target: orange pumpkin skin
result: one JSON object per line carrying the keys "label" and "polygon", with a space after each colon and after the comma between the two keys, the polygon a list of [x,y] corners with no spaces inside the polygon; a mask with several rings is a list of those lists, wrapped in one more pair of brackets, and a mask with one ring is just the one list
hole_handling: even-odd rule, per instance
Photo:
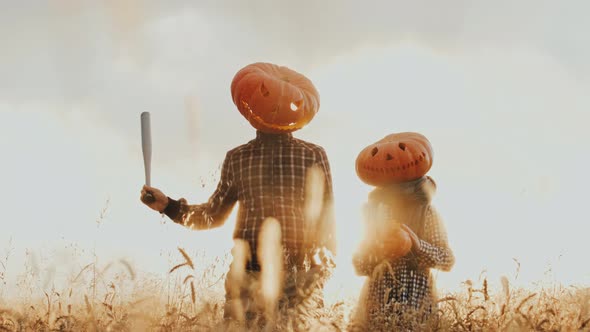
{"label": "orange pumpkin skin", "polygon": [[391,134],[362,150],[356,160],[356,172],[360,179],[367,184],[375,186],[382,186],[390,184],[416,180],[423,176],[429,171],[432,166],[433,160],[433,152],[431,144],[426,137],[418,133],[412,132],[403,132]]}
{"label": "orange pumpkin skin", "polygon": [[231,86],[231,92],[233,101],[242,115],[247,119],[254,128],[269,133],[282,133],[291,132],[302,128],[311,121],[319,109],[319,94],[311,81],[303,75],[286,67],[268,63],[253,63],[239,70],[234,77]]}

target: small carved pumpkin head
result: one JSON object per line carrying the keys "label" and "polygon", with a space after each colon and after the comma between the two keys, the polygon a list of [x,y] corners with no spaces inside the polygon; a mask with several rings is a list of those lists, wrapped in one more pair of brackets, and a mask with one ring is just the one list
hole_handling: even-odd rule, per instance
{"label": "small carved pumpkin head", "polygon": [[429,141],[426,137],[418,133],[412,132],[403,132],[389,135],[373,144],[370,145],[361,151],[356,160],[356,170],[357,174],[362,181],[370,185],[377,186],[385,186],[391,184],[412,181],[420,178],[426,174],[431,168],[433,160],[433,151]]}
{"label": "small carved pumpkin head", "polygon": [[310,80],[303,75],[286,67],[268,63],[253,63],[243,68],[235,74],[231,87],[232,100],[242,115],[247,119],[254,128],[269,133],[281,133],[290,132],[300,129],[312,120],[319,109],[319,94]]}

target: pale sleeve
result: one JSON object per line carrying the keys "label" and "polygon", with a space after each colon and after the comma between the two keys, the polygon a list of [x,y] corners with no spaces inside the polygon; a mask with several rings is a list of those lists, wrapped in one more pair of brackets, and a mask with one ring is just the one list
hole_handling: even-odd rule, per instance
{"label": "pale sleeve", "polygon": [[323,202],[319,220],[320,223],[318,245],[327,249],[333,253],[331,254],[336,254],[336,249],[337,245],[336,238],[336,224],[334,210],[334,199],[332,178],[330,166],[327,156],[324,149],[320,149],[317,164],[321,169],[323,173],[324,185]]}
{"label": "pale sleeve", "polygon": [[380,252],[376,249],[375,235],[372,233],[376,231],[369,225],[376,217],[376,205],[368,202],[363,205],[363,217],[365,224],[365,237],[359,247],[353,255],[352,261],[356,274],[360,276],[368,276],[372,274],[376,266],[383,262],[384,258],[376,253]]}
{"label": "pale sleeve", "polygon": [[431,207],[427,209],[423,235],[420,241],[420,248],[415,250],[416,257],[420,266],[428,268],[433,268],[448,272],[454,266],[455,258],[453,253],[448,244],[447,234],[443,223],[437,212]]}

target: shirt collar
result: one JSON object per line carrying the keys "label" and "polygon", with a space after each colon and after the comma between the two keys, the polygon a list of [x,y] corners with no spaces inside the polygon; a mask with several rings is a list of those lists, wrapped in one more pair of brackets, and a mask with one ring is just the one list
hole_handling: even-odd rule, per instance
{"label": "shirt collar", "polygon": [[259,130],[257,130],[256,135],[256,141],[261,142],[266,142],[273,143],[271,142],[281,143],[290,141],[293,137],[292,133],[282,133],[278,134],[266,133]]}

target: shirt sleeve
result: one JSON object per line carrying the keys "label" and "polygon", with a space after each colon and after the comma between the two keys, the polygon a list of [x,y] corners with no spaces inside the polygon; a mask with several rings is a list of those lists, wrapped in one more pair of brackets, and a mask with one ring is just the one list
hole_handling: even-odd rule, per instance
{"label": "shirt sleeve", "polygon": [[423,238],[420,241],[420,248],[415,251],[416,257],[419,265],[426,268],[435,268],[444,271],[449,271],[453,266],[455,262],[455,258],[453,253],[448,244],[447,236],[445,228],[440,218],[434,208],[430,207],[426,213]]}
{"label": "shirt sleeve", "polygon": [[384,257],[379,256],[375,253],[379,252],[373,247],[375,246],[365,242],[366,243],[362,243],[360,247],[353,256],[352,260],[355,271],[358,276],[371,276],[376,266],[383,262],[385,260]]}
{"label": "shirt sleeve", "polygon": [[319,150],[317,164],[323,172],[324,178],[324,189],[323,202],[319,220],[319,232],[318,245],[327,249],[334,254],[336,254],[336,229],[334,211],[334,203],[332,179],[330,167],[328,159],[324,149],[320,148]]}
{"label": "shirt sleeve", "polygon": [[[378,251],[374,231],[376,231],[369,226],[371,225],[366,225],[366,229],[365,231],[370,233],[364,236],[365,238],[355,252],[352,261],[356,274],[360,276],[368,276],[372,274],[375,267],[383,261],[384,257],[377,255]],[[375,206],[370,202],[368,202],[363,205],[363,220],[367,223],[375,219]]]}
{"label": "shirt sleeve", "polygon": [[197,230],[202,230],[219,227],[224,224],[228,217],[237,200],[237,192],[233,178],[233,171],[231,165],[230,152],[227,153],[221,171],[221,178],[215,191],[206,203],[203,204],[189,205],[185,199],[181,199],[177,201],[169,199],[169,207],[163,212],[167,215],[175,222],[189,228]]}

